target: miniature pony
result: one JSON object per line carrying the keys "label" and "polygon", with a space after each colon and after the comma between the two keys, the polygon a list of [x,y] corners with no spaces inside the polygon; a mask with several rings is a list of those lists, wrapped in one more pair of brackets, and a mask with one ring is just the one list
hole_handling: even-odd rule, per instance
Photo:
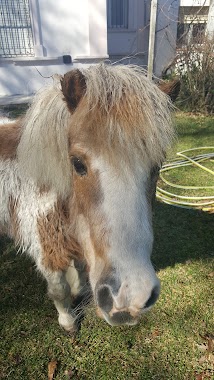
{"label": "miniature pony", "polygon": [[[0,225],[2,232],[6,233],[14,239],[16,244],[34,260],[38,269],[47,281],[49,295],[53,300],[59,315],[59,324],[70,333],[77,329],[77,316],[74,309],[74,299],[85,292],[89,282],[98,314],[111,325],[136,324],[143,313],[151,308],[158,298],[160,291],[160,284],[150,260],[153,242],[152,219],[152,206],[159,169],[164,159],[166,150],[170,145],[173,138],[173,130],[171,124],[171,103],[168,96],[162,92],[160,88],[147,79],[142,68],[131,66],[114,66],[102,64],[79,70],[75,69],[62,76],[53,86],[45,88],[36,95],[25,116],[13,122],[0,125]],[[166,93],[170,93],[176,86],[162,88]]]}

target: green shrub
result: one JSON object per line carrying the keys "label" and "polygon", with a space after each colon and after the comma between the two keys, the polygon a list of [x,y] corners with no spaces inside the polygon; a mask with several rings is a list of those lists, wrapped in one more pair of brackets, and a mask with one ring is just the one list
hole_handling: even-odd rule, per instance
{"label": "green shrub", "polygon": [[196,112],[201,112],[210,114],[214,114],[214,38],[209,38],[206,36],[199,36],[196,41],[192,41],[188,46],[183,47],[177,51],[176,64],[175,70],[177,75],[179,75],[181,79],[181,88],[179,98],[179,107],[186,110]]}

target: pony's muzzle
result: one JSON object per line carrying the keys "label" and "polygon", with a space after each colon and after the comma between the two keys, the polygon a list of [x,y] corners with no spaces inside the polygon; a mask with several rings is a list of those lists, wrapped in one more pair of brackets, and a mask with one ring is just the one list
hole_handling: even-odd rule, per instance
{"label": "pony's muzzle", "polygon": [[132,301],[129,296],[128,286],[124,285],[119,288],[117,293],[115,293],[115,288],[113,288],[108,284],[98,284],[96,291],[96,301],[98,308],[97,313],[100,317],[105,319],[110,325],[133,325],[137,324],[142,313],[146,311],[152,307],[158,299],[160,291],[160,286],[158,282],[151,290],[147,299],[136,305]]}

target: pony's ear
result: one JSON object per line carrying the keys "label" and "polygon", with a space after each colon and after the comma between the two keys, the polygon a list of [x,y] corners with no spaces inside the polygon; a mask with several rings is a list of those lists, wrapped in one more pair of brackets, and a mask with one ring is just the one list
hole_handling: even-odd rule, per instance
{"label": "pony's ear", "polygon": [[160,82],[158,85],[159,89],[163,92],[165,93],[171,98],[172,102],[176,102],[175,101],[180,91],[180,86],[181,84],[179,79],[178,78],[174,80],[169,82]]}
{"label": "pony's ear", "polygon": [[81,99],[84,95],[86,90],[86,83],[85,78],[81,71],[77,69],[76,70],[72,70],[66,73],[61,80],[61,84],[62,92],[65,98],[65,100],[70,111],[73,113],[78,105]]}

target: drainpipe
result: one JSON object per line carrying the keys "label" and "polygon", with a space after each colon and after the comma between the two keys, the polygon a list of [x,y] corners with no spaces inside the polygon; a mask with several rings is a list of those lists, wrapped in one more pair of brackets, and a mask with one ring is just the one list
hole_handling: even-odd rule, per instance
{"label": "drainpipe", "polygon": [[152,79],[153,71],[154,59],[155,39],[156,24],[157,12],[157,0],[151,0],[150,22],[149,41],[148,63],[148,77],[151,81]]}
{"label": "drainpipe", "polygon": [[38,0],[30,0],[29,2],[31,13],[31,18],[32,28],[34,43],[34,49],[35,57],[44,57],[44,48],[42,42],[42,36],[41,21],[40,16],[39,5]]}

